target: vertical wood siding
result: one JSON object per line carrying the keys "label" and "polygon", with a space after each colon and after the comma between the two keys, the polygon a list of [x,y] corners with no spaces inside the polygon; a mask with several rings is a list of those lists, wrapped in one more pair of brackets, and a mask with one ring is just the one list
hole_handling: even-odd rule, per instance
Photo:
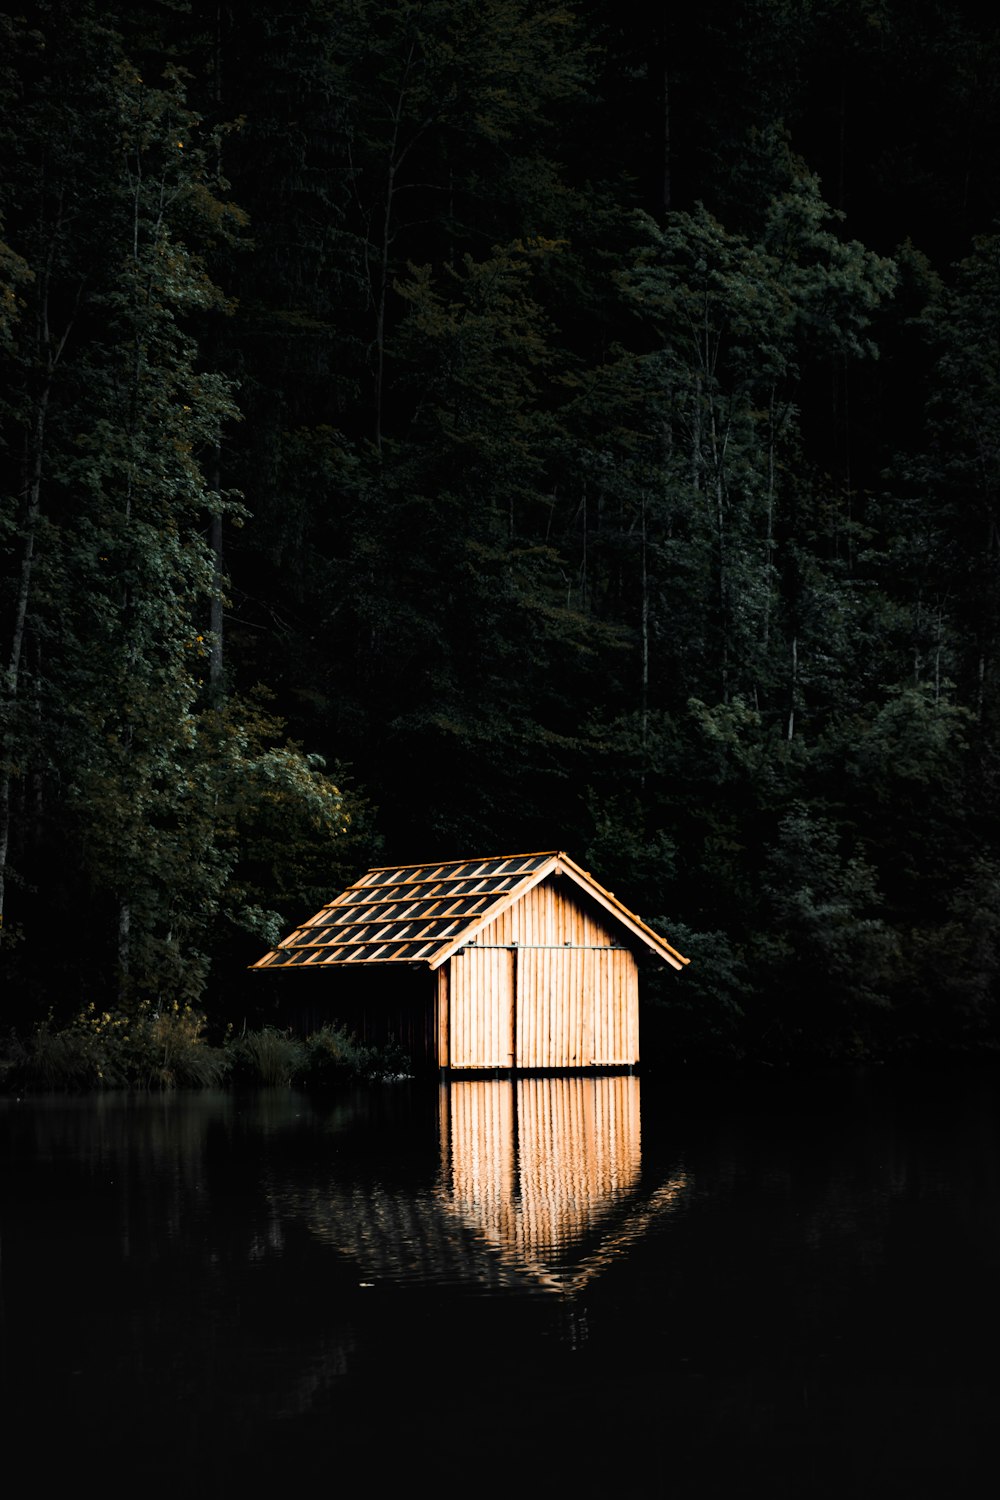
{"label": "vertical wood siding", "polygon": [[478,944],[539,944],[587,946],[612,946],[618,939],[607,923],[606,915],[595,907],[593,911],[585,909],[573,895],[575,888],[562,889],[563,882],[548,880],[531,890],[481,931],[477,939]]}
{"label": "vertical wood siding", "polygon": [[436,979],[437,983],[435,1000],[437,1025],[436,1056],[438,1066],[448,1066],[450,1058],[450,988],[451,964],[446,964],[437,971]]}
{"label": "vertical wood siding", "polygon": [[519,951],[517,1010],[517,1066],[535,1068],[589,1067],[596,1065],[631,1065],[638,1061],[638,975],[635,957],[626,950],[565,949],[538,948]]}
{"label": "vertical wood siding", "polygon": [[597,912],[585,909],[555,882],[548,882],[532,890],[478,934],[475,944],[456,954],[449,963],[450,979],[439,981],[438,1002],[439,1061],[454,1068],[570,1068],[606,1065],[630,1066],[638,1061],[638,973],[634,954],[615,945],[616,935]]}
{"label": "vertical wood siding", "polygon": [[450,964],[450,1067],[511,1067],[514,1062],[514,1045],[512,1032],[515,953],[506,949],[473,947],[456,954]]}

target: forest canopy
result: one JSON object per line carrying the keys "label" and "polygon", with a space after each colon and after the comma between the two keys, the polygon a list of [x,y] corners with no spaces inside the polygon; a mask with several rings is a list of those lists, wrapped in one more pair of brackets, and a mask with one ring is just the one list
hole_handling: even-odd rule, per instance
{"label": "forest canopy", "polygon": [[0,14],[0,976],[11,1026],[92,1001],[198,1003],[221,1022],[246,1005],[245,964],[368,864],[564,847],[694,961],[659,992],[656,1036],[686,1056],[854,1058],[997,1046],[1000,967],[1000,534],[1000,69],[1000,21],[945,0],[711,0],[684,13],[589,0],[302,0],[298,4],[51,1]]}

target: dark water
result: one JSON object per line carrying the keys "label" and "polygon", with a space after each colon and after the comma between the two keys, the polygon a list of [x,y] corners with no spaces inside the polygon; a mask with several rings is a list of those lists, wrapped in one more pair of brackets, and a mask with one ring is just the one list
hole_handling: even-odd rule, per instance
{"label": "dark water", "polygon": [[992,1486],[1000,1417],[1000,1073],[980,1070],[754,1078],[547,1080],[392,1086],[321,1101],[296,1095],[0,1100],[0,1316],[4,1469],[40,1488],[92,1479],[107,1493],[217,1495],[317,1489],[389,1495],[402,1486],[448,1493],[804,1497],[973,1496]]}

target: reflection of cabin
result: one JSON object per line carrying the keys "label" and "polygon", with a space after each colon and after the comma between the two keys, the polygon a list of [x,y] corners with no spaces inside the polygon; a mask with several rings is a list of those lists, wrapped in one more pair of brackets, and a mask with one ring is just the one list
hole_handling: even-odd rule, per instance
{"label": "reflection of cabin", "polygon": [[641,1168],[639,1080],[633,1077],[575,1077],[484,1078],[466,1079],[442,1085],[441,1143],[450,1179],[450,1201],[465,1220],[522,1266],[554,1268],[597,1233],[609,1212],[634,1192]]}
{"label": "reflection of cabin", "polygon": [[404,1180],[351,1178],[343,1165],[326,1182],[279,1175],[269,1187],[278,1220],[301,1216],[317,1236],[354,1261],[365,1278],[399,1282],[470,1283],[554,1292],[570,1300],[684,1203],[691,1186],[683,1170],[643,1175],[640,1134],[640,1079],[620,1075],[449,1079],[438,1091],[440,1169],[430,1186],[404,1172]]}
{"label": "reflection of cabin", "polygon": [[[544,1069],[634,1065],[639,1059],[637,956],[648,952],[678,970],[688,961],[563,853],[552,853],[372,869],[259,961],[254,968],[337,969],[340,981],[348,970],[429,972],[433,981],[418,993],[412,986],[365,997],[366,1020],[373,1009],[397,1016],[396,1035],[444,1069]],[[329,1000],[332,1014],[344,1015],[337,992]]]}

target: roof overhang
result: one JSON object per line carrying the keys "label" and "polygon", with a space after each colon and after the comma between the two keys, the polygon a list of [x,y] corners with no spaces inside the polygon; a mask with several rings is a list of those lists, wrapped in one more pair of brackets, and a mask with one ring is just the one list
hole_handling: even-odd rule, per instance
{"label": "roof overhang", "polygon": [[633,913],[562,850],[411,866],[375,867],[282,940],[252,967],[321,968],[398,963],[437,971],[457,953],[475,944],[481,933],[540,884],[553,879],[569,881],[591,905],[602,908],[630,946],[643,948],[679,971],[689,960]]}

